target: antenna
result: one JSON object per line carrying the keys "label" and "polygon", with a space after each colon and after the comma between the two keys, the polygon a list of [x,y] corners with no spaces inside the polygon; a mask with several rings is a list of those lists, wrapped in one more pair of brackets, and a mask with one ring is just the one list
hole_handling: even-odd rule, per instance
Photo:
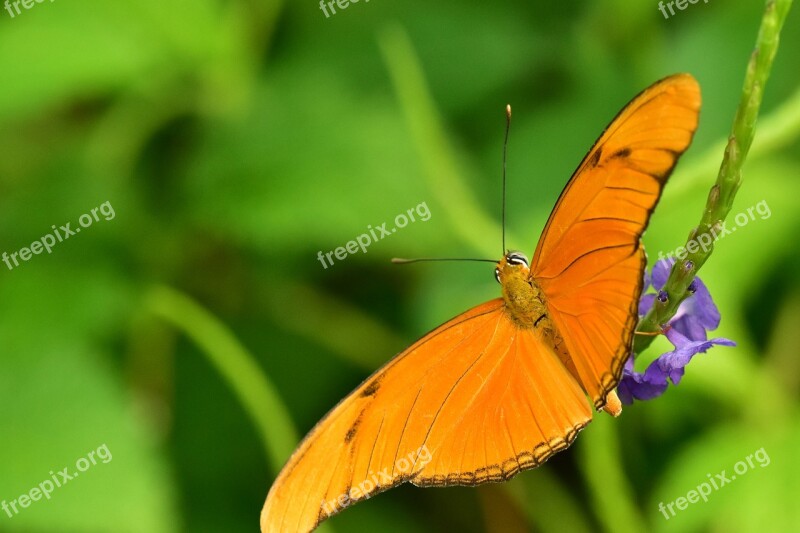
{"label": "antenna", "polygon": [[[501,256],[505,256],[506,251],[505,244],[506,196],[506,178],[507,156],[507,149],[511,119],[511,107],[508,103],[506,106],[506,122],[505,135],[503,147],[502,170],[502,244],[503,248]],[[407,264],[423,262],[460,261],[497,263],[495,259],[472,258],[391,258],[392,264]]]}
{"label": "antenna", "polygon": [[507,156],[507,149],[512,112],[510,104],[507,104],[506,109],[506,119],[507,117],[504,143],[503,148],[502,177],[502,248],[501,255],[506,254],[505,239],[506,217],[506,178]]}
{"label": "antenna", "polygon": [[401,258],[392,258],[391,262],[395,264],[407,264],[419,262],[453,261],[461,261],[484,262],[496,263],[497,261],[492,259],[470,258],[415,258],[411,259]]}

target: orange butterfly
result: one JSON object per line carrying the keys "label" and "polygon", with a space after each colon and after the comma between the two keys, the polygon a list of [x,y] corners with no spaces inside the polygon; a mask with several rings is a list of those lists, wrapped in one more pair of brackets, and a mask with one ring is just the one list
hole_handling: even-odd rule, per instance
{"label": "orange butterfly", "polygon": [[309,531],[343,508],[407,481],[419,486],[469,485],[506,480],[522,470],[536,467],[571,443],[592,418],[587,394],[596,408],[619,414],[621,407],[614,391],[632,346],[646,258],[640,240],[667,179],[681,154],[688,148],[699,120],[700,90],[696,80],[686,73],[665,78],[640,93],[618,114],[589,151],[562,192],[540,238],[530,265],[523,253],[509,252],[497,262],[495,274],[502,287],[502,297],[483,303],[435,329],[386,364],[337,405],[308,434],[278,476],[267,497],[261,516],[261,532]]}

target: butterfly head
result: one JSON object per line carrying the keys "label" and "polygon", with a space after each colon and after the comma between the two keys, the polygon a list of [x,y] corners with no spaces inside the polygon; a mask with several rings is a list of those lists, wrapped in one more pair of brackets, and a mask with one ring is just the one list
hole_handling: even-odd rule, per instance
{"label": "butterfly head", "polygon": [[529,263],[527,258],[523,253],[516,251],[508,251],[502,259],[497,263],[495,271],[495,277],[499,283],[504,284],[509,280],[513,278],[523,279],[527,279],[529,274]]}

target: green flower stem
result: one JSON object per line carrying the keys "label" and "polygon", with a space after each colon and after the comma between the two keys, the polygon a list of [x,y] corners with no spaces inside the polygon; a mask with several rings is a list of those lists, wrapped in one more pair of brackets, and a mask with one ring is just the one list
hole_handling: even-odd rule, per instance
{"label": "green flower stem", "polygon": [[219,320],[186,295],[167,286],[156,286],[150,290],[145,300],[147,310],[182,331],[199,346],[210,362],[229,384],[254,423],[264,444],[266,457],[269,465],[274,472],[280,471],[298,441],[298,436],[288,412],[275,388],[265,375],[254,358]]}
{"label": "green flower stem", "polygon": [[[685,246],[686,257],[675,263],[664,289],[669,297],[664,303],[657,299],[650,311],[639,324],[638,332],[657,333],[675,315],[681,302],[691,295],[687,289],[699,270],[713,252],[713,242],[722,230],[725,219],[732,207],[733,201],[742,179],[742,168],[754,136],[756,122],[766,82],[778,47],[780,31],[793,0],[768,0],[756,43],[756,48],[751,56],[746,73],[742,94],[716,182],[710,190],[706,206],[698,226],[692,230]],[[651,335],[637,335],[633,351],[638,354],[648,347],[655,337]],[[704,247],[699,246],[700,242],[712,244]]]}

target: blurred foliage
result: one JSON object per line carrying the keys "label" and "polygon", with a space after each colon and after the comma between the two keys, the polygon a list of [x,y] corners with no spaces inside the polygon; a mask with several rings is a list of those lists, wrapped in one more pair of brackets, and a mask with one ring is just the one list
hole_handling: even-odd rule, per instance
{"label": "blurred foliage", "polygon": [[[359,2],[326,19],[316,2],[104,0],[41,2],[13,17],[0,10],[0,252],[12,253],[109,200],[116,213],[11,270],[0,264],[0,456],[0,500],[11,501],[105,443],[114,457],[10,518],[0,510],[0,530],[14,532],[96,532],[253,531],[280,454],[362,379],[418,336],[458,312],[498,294],[491,270],[477,263],[391,266],[390,256],[500,256],[500,163],[505,103],[512,103],[515,115],[509,148],[508,245],[530,252],[564,182],[607,122],[637,91],[671,72],[693,72],[704,90],[700,130],[666,189],[644,241],[651,258],[680,246],[698,218],[719,163],[764,5],[759,1],[695,4],[665,20],[654,2],[590,1],[553,3]],[[772,211],[722,240],[701,274],[723,313],[719,334],[740,343],[696,358],[681,384],[656,401],[630,406],[617,421],[600,414],[568,451],[503,485],[481,488],[420,489],[403,486],[354,507],[329,521],[337,531],[595,531],[787,531],[800,529],[800,512],[794,501],[800,489],[800,358],[800,253],[797,246],[800,145],[800,12],[790,12],[762,107],[762,116],[732,216],[765,199]],[[658,509],[761,447],[772,459],[667,521]],[[316,256],[333,249],[424,201],[432,215],[325,269]]]}

